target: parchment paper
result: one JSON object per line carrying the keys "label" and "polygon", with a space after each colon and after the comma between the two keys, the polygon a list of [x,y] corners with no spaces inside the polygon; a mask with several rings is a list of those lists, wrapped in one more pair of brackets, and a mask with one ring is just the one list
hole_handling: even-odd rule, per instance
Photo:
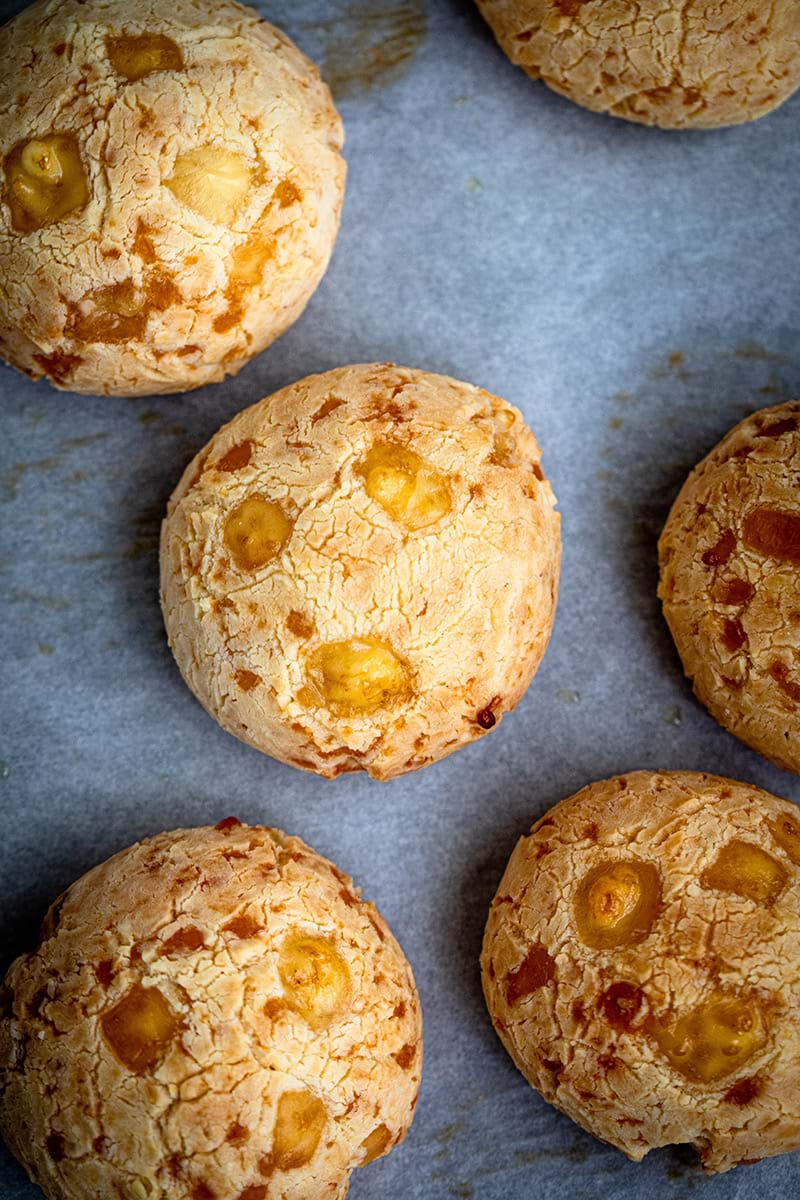
{"label": "parchment paper", "polygon": [[[0,368],[0,544],[2,707],[0,881],[1,968],[30,942],[47,903],[84,870],[142,835],[234,814],[294,831],[353,875],[386,916],[413,964],[424,1003],[426,1047],[422,1094],[411,1134],[401,1149],[353,1177],[352,1200],[389,1197],[434,1200],[585,1200],[676,1200],[693,1192],[711,1200],[751,1200],[800,1194],[800,1153],[707,1181],[688,1150],[658,1151],[637,1168],[547,1106],[519,1076],[491,1029],[481,996],[477,960],[486,910],[510,851],[539,813],[592,779],[644,766],[724,772],[800,801],[799,780],[772,767],[719,729],[691,697],[655,600],[657,532],[686,472],[736,420],[755,407],[800,394],[800,221],[800,97],[755,125],[712,133],[663,133],[591,115],[533,84],[503,58],[470,0],[350,4],[335,0],[276,0],[258,6],[322,64],[335,85],[347,130],[350,173],[342,231],[329,273],[300,323],[233,381],[181,398],[130,401],[66,396]],[[300,376],[351,361],[385,360],[449,373],[499,393],[522,409],[541,442],[563,516],[564,572],[554,636],[543,666],[519,709],[492,735],[431,769],[383,786],[352,775],[328,785],[246,749],[207,718],[181,681],[166,644],[157,602],[157,533],[166,499],[190,456],[234,412]],[[2,1150],[0,1192],[3,1200],[31,1200],[39,1194]],[[3,17],[21,5],[0,2]]]}

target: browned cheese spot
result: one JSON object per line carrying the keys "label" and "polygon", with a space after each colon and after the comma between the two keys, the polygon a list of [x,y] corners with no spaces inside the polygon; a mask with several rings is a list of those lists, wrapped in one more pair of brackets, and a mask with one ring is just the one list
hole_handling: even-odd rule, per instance
{"label": "browned cheese spot", "polygon": [[758,432],[758,437],[771,437],[776,438],[790,432],[795,432],[798,428],[798,422],[796,418],[790,417],[763,425]]}
{"label": "browned cheese spot", "polygon": [[745,516],[743,524],[743,541],[746,546],[767,557],[800,564],[800,517],[797,513],[774,509],[766,506],[761,506],[752,510]]}
{"label": "browned cheese spot", "polygon": [[289,632],[300,638],[305,639],[311,637],[314,631],[314,626],[303,614],[295,610],[291,610],[286,619],[286,626]]}
{"label": "browned cheese spot", "polygon": [[570,18],[577,16],[580,10],[588,0],[553,0],[553,4],[556,10],[563,15]]}
{"label": "browned cheese spot", "polygon": [[162,955],[169,957],[177,956],[198,951],[204,946],[204,936],[202,931],[194,926],[186,926],[172,934],[164,943],[161,951]]}
{"label": "browned cheese spot", "polygon": [[478,712],[476,719],[477,724],[483,729],[487,731],[493,728],[496,723],[496,717],[491,707],[486,707]]}
{"label": "browned cheese spot", "polygon": [[241,1145],[247,1142],[249,1138],[249,1130],[237,1121],[231,1125],[226,1134],[225,1140],[230,1144],[235,1145]]}
{"label": "browned cheese spot", "polygon": [[554,960],[543,945],[536,943],[528,952],[518,967],[507,974],[505,984],[506,1001],[510,1005],[514,1005],[550,982],[555,977],[556,965]]}
{"label": "browned cheese spot", "polygon": [[141,289],[136,287],[131,279],[99,288],[84,297],[80,305],[70,305],[65,331],[73,338],[84,343],[117,344],[144,339],[148,319],[151,314],[165,311],[182,300],[181,294],[171,279],[159,273],[153,273]]}
{"label": "browned cheese spot", "polygon": [[151,265],[157,261],[157,256],[153,242],[150,236],[150,232],[145,222],[140,217],[137,222],[136,232],[134,238],[132,246],[132,250],[146,265]]}
{"label": "browned cheese spot", "polygon": [[747,581],[737,578],[722,580],[717,583],[713,592],[713,599],[722,605],[731,606],[741,606],[747,604],[755,594],[755,587]]}
{"label": "browned cheese spot", "polygon": [[769,674],[773,680],[777,683],[781,691],[790,699],[795,703],[800,704],[800,684],[794,681],[789,678],[789,669],[785,664],[779,661],[774,661],[769,668]]}
{"label": "browned cheese spot", "polygon": [[625,1030],[630,1028],[642,1011],[645,1000],[643,990],[638,986],[622,980],[609,986],[601,995],[599,999],[599,1006],[607,1022],[615,1029]]}
{"label": "browned cheese spot", "polygon": [[288,207],[302,200],[302,194],[295,184],[290,179],[282,179],[277,185],[273,194],[274,201],[282,208]]}
{"label": "browned cheese spot", "polygon": [[250,440],[246,440],[230,448],[222,458],[217,461],[215,466],[218,471],[232,473],[242,469],[250,463],[254,447],[254,443]]}
{"label": "browned cheese spot", "polygon": [[323,419],[335,411],[346,403],[342,400],[330,396],[315,412],[311,418],[311,423],[314,424]]}
{"label": "browned cheese spot", "polygon": [[729,652],[733,653],[741,649],[747,641],[747,636],[740,620],[736,618],[727,618],[723,623],[722,642],[724,646]]}
{"label": "browned cheese spot", "polygon": [[246,940],[256,937],[263,927],[257,919],[249,914],[240,914],[231,919],[227,924],[223,926],[223,931],[228,933],[238,939]]}
{"label": "browned cheese spot", "polygon": [[261,683],[261,677],[253,672],[246,669],[239,669],[234,674],[234,680],[238,688],[245,692],[251,691]]}
{"label": "browned cheese spot", "polygon": [[736,549],[736,539],[732,530],[728,529],[724,531],[715,545],[703,553],[702,560],[705,565],[712,566],[725,565]]}
{"label": "browned cheese spot", "polygon": [[45,1147],[50,1158],[55,1162],[60,1162],[66,1157],[66,1148],[65,1139],[62,1134],[53,1131],[48,1134],[45,1141]]}
{"label": "browned cheese spot", "polygon": [[42,371],[54,384],[61,385],[67,382],[74,370],[85,361],[81,356],[69,354],[60,351],[56,351],[49,355],[34,354],[32,359]]}
{"label": "browned cheese spot", "polygon": [[742,1078],[734,1084],[725,1092],[724,1101],[743,1107],[753,1102],[761,1092],[763,1085],[758,1076]]}
{"label": "browned cheese spot", "polygon": [[233,816],[228,817],[223,819],[214,826],[215,830],[228,833],[231,829],[242,826],[242,822],[237,818]]}
{"label": "browned cheese spot", "polygon": [[275,257],[277,250],[277,242],[274,235],[260,232],[258,222],[244,242],[237,246],[232,253],[226,291],[227,309],[216,317],[213,323],[214,331],[223,334],[237,327],[244,316],[248,293],[260,287],[264,281],[267,266]]}
{"label": "browned cheese spot", "polygon": [[407,1043],[397,1052],[392,1056],[398,1064],[403,1070],[408,1070],[414,1064],[416,1057],[416,1043]]}
{"label": "browned cheese spot", "polygon": [[101,986],[108,988],[112,983],[114,976],[113,963],[109,960],[103,960],[95,967],[94,972],[97,979]]}

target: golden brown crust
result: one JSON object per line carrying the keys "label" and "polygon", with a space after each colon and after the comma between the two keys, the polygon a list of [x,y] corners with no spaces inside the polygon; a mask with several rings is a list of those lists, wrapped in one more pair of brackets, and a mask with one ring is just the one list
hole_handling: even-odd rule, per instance
{"label": "golden brown crust", "polygon": [[[312,1200],[345,1196],[349,1173],[365,1159],[364,1142],[383,1153],[403,1138],[411,1122],[421,1071],[421,1015],[411,970],[385,923],[342,873],[298,840],[273,830],[225,821],[219,827],[182,830],[149,839],[114,856],[74,884],[48,914],[39,947],[10,967],[0,1019],[0,1131],[49,1200],[83,1200],[90,1195],[133,1200],[208,1200],[212,1197]],[[320,1009],[322,1021],[308,1022],[298,1001],[309,1000],[308,988],[292,994],[292,962],[287,969],[286,946],[299,934],[333,948],[348,984],[338,1009]],[[119,1034],[134,1007],[143,1003],[156,1013],[161,1042],[126,1042]],[[287,1142],[285,1115],[298,1096],[313,1117],[311,1132],[297,1129],[300,1144]]]}
{"label": "golden brown crust", "polygon": [[[742,1161],[773,1155],[800,1147],[800,1027],[797,1016],[800,999],[800,815],[794,805],[755,788],[718,777],[686,772],[639,772],[591,785],[553,808],[517,843],[495,897],[487,923],[482,956],[483,985],[489,1010],[502,1043],[531,1084],[578,1123],[638,1161],[652,1148],[674,1143],[694,1143],[708,1171],[724,1171]],[[575,917],[581,882],[591,870],[607,862],[650,864],[661,879],[648,934],[612,948],[595,949],[585,943]],[[731,891],[707,873],[730,843],[747,843],[760,864],[770,861],[780,887],[756,900],[744,894],[730,869]],[[741,1027],[730,1033],[720,1061],[692,1056],[692,1020],[720,1001],[737,1009]],[[677,1066],[686,1050],[673,1035],[689,1028],[689,1065]]]}
{"label": "golden brown crust", "polygon": [[[336,237],[344,183],[341,122],[315,66],[278,30],[233,0],[146,0],[133,6],[118,0],[39,0],[0,30],[3,68],[0,90],[0,351],[9,362],[35,378],[45,375],[57,386],[83,392],[134,395],[185,390],[224,378],[273,341],[298,317],[325,270]],[[52,136],[74,138],[88,194],[64,215],[35,229],[15,200],[15,187],[31,185],[31,179],[14,179],[23,147]],[[166,52],[158,53],[157,36],[165,39]]]}
{"label": "golden brown crust", "polygon": [[531,75],[586,108],[644,124],[670,128],[713,128],[754,120],[783,103],[800,85],[800,8],[794,0],[778,0],[765,7],[745,0],[526,0],[476,0],[507,56]]}
{"label": "golden brown crust", "polygon": [[659,591],[665,615],[686,671],[700,700],[726,729],[784,768],[800,773],[800,506],[797,482],[800,477],[800,402],[789,402],[756,412],[734,428],[689,476],[672,508],[659,543],[661,575]]}
{"label": "golden brown crust", "polygon": [[[555,499],[539,465],[540,450],[518,411],[478,388],[447,378],[382,363],[348,367],[302,380],[237,415],[190,464],[172,498],[162,532],[161,569],[162,604],[171,646],[186,682],[211,714],[230,732],[270,755],[328,777],[359,768],[382,780],[434,761],[489,730],[521,698],[545,651],[555,609],[560,549]],[[395,656],[384,668],[393,697],[375,711],[348,711],[322,701],[316,687],[325,652],[355,638]],[[409,529],[370,495],[367,467],[376,446],[402,455],[431,479],[434,522]],[[233,527],[238,537],[243,502],[255,495],[268,517],[276,504],[282,547],[259,569],[237,562],[225,543]]]}

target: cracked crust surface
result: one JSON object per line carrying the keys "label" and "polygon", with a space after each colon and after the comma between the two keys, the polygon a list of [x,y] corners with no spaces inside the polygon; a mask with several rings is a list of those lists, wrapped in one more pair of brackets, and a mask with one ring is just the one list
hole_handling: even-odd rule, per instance
{"label": "cracked crust surface", "polygon": [[[272,342],[297,319],[325,271],[336,236],[345,178],[341,122],[315,66],[277,29],[232,0],[145,0],[133,6],[118,0],[39,0],[0,30],[0,154],[4,167],[0,204],[0,352],[14,367],[75,392],[133,395],[182,391],[223,379]],[[83,203],[39,228],[19,227],[20,210],[14,211],[14,180],[15,152],[50,135],[74,137],[87,190]]]}
{"label": "cracked crust surface", "polygon": [[[451,379],[384,363],[343,368],[302,380],[240,413],[212,439],[188,467],[169,504],[161,542],[162,605],[170,643],[185,680],[203,705],[226,729],[268,755],[328,777],[360,768],[383,780],[431,763],[492,728],[519,700],[534,674],[549,639],[556,599],[560,551],[559,521],[551,488],[541,472],[539,447],[518,411],[487,392]],[[387,651],[403,686],[372,712],[327,704],[314,687],[314,668],[322,655],[355,639]],[[436,520],[410,529],[370,494],[371,462],[388,451],[435,481]],[[252,495],[280,508],[286,539],[278,553],[260,569],[237,565],[224,542],[231,515]]]}
{"label": "cracked crust surface", "polygon": [[[493,1023],[508,1053],[531,1084],[547,1099],[592,1133],[639,1162],[650,1149],[673,1143],[693,1143],[711,1173],[800,1147],[800,978],[800,822],[796,806],[753,787],[709,775],[683,772],[639,772],[591,785],[550,810],[516,846],[493,901],[486,928],[482,957],[484,992]],[[580,924],[581,886],[591,872],[634,862],[658,874],[656,901],[642,930],[617,947],[591,948]],[[729,856],[723,873],[713,869],[724,847],[745,842],[753,870],[743,885]],[[720,1001],[738,1015],[736,1028],[714,1027],[712,1004]],[[691,1047],[704,1038],[706,1060]],[[721,1031],[723,1050],[709,1038]]]}
{"label": "cracked crust surface", "polygon": [[[351,1171],[403,1139],[412,1119],[421,1071],[421,1013],[410,967],[382,918],[342,873],[296,838],[229,819],[216,826],[165,833],[126,849],[84,876],[57,901],[46,918],[38,948],[15,961],[7,974],[0,1010],[0,1128],[10,1147],[50,1200],[83,1200],[90,1195],[127,1200],[334,1200],[345,1195]],[[314,1008],[314,973],[297,968],[298,936],[328,946],[347,985],[337,993],[338,1007],[317,1006],[315,1018],[305,1019],[304,1006]],[[159,1040],[144,1042],[131,999],[155,1011]],[[135,1041],[119,1036],[127,1019]],[[286,944],[296,955],[287,967]]]}
{"label": "cracked crust surface", "polygon": [[758,411],[737,425],[688,477],[671,510],[659,543],[661,577],[659,591],[665,617],[696,695],[720,724],[760,753],[786,769],[800,773],[800,499],[800,402],[789,402]]}
{"label": "cracked crust surface", "polygon": [[800,86],[800,8],[795,0],[775,0],[765,5],[756,0],[477,0],[479,7],[511,61],[558,92],[588,109],[663,128],[713,128],[754,120],[776,108]]}

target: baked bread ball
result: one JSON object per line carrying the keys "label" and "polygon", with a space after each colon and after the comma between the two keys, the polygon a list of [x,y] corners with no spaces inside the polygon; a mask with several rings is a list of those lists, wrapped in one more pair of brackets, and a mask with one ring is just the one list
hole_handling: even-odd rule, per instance
{"label": "baked bread ball", "polygon": [[344,1197],[352,1170],[384,1154],[405,1136],[412,1119],[421,1072],[421,1016],[411,969],[382,918],[337,868],[295,838],[228,818],[216,826],[165,833],[128,848],[83,876],[50,909],[36,950],[16,960],[8,972],[0,1015],[0,1128],[10,1148],[50,1200],[273,1200],[320,1200]]}
{"label": "baked bread ball", "polygon": [[487,392],[449,378],[385,364],[349,366],[299,381],[240,413],[191,462],[170,501],[161,539],[162,604],[169,641],[185,680],[206,709],[228,731],[270,756],[329,778],[358,769],[384,780],[435,761],[491,729],[522,696],[544,653],[554,615],[560,552],[559,521],[536,441],[517,410]]}
{"label": "baked bread ball", "polygon": [[750,786],[710,775],[685,772],[638,772],[591,785],[553,808],[517,843],[490,909],[482,953],[483,988],[494,1026],[517,1067],[544,1097],[589,1131],[639,1162],[652,1149],[674,1143],[694,1144],[707,1171],[716,1172],[800,1147],[800,863],[800,815],[795,805]]}
{"label": "baked bread ball", "polygon": [[85,393],[140,395],[188,390],[235,372],[295,322],[324,273],[336,236],[344,183],[341,123],[316,69],[281,32],[233,0],[39,0],[0,30],[0,354],[33,378],[45,376],[58,387]]}
{"label": "baked bread ball", "polygon": [[800,402],[790,402],[758,411],[735,427],[689,476],[672,508],[659,543],[661,574],[659,596],[685,670],[699,699],[725,728],[781,767],[800,773],[800,450]]}
{"label": "baked bread ball", "polygon": [[714,128],[753,120],[775,109],[800,86],[800,7],[795,0],[776,0],[767,6],[746,0],[476,0],[507,56],[532,76],[583,107],[647,125],[669,128]]}

